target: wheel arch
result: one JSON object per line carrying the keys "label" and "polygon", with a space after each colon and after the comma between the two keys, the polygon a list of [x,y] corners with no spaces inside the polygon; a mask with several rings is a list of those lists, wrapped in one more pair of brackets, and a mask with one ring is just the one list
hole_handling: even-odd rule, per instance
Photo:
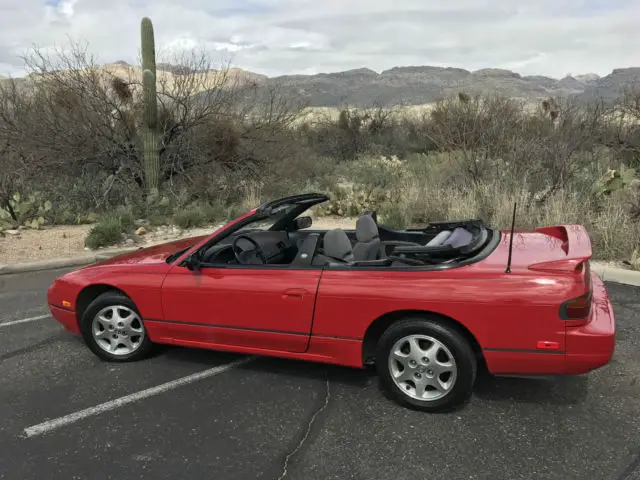
{"label": "wheel arch", "polygon": [[122,290],[112,285],[102,283],[98,284],[94,284],[84,287],[79,293],[76,300],[76,320],[79,326],[84,313],[93,300],[94,300],[100,295],[109,291],[119,293],[129,298],[131,297]]}
{"label": "wheel arch", "polygon": [[362,360],[364,365],[372,364],[375,358],[375,351],[377,343],[384,332],[393,324],[405,318],[412,317],[421,317],[436,321],[444,325],[455,329],[462,334],[469,343],[475,354],[478,360],[478,366],[486,368],[486,364],[481,346],[476,338],[468,328],[460,322],[448,316],[436,312],[425,310],[396,310],[384,314],[377,318],[370,324],[365,333],[362,344]]}

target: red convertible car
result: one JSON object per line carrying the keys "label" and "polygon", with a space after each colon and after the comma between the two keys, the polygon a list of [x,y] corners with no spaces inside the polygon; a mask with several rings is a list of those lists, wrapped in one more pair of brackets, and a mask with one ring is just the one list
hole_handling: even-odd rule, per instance
{"label": "red convertible car", "polygon": [[82,336],[90,349],[103,360],[121,362],[144,358],[155,344],[169,344],[328,363],[360,368],[375,364],[383,389],[399,404],[429,412],[449,409],[469,399],[479,368],[495,375],[537,375],[582,374],[606,365],[613,355],[615,343],[614,313],[603,281],[590,269],[591,241],[581,225],[559,225],[528,231],[500,231],[475,220],[430,223],[425,228],[393,230],[377,223],[375,212],[364,212],[352,230],[314,230],[307,209],[329,199],[322,194],[302,194],[264,203],[209,235],[146,248],[72,271],[56,279],[47,293],[51,314],[69,331]]}

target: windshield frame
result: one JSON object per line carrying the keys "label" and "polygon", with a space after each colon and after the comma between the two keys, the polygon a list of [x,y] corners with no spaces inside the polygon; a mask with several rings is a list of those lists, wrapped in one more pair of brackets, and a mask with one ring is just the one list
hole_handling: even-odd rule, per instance
{"label": "windshield frame", "polygon": [[[269,213],[260,214],[256,214],[256,217],[250,222],[235,230],[233,233],[238,233],[255,230],[267,231],[272,230],[281,222],[289,217],[292,211],[296,210],[299,205],[295,204],[285,204],[269,211]],[[257,228],[255,224],[265,223],[268,225],[264,228]],[[298,213],[295,217],[287,220],[287,222],[291,221],[299,215]]]}
{"label": "windshield frame", "polygon": [[310,193],[281,198],[261,205],[253,209],[242,216],[231,221],[224,226],[221,231],[215,232],[204,242],[192,245],[184,252],[172,259],[171,263],[184,267],[190,257],[198,257],[202,252],[229,237],[239,232],[251,230],[250,226],[253,222],[258,222],[273,218],[274,222],[267,231],[282,230],[296,218],[313,206],[329,200],[328,196],[316,193]]}

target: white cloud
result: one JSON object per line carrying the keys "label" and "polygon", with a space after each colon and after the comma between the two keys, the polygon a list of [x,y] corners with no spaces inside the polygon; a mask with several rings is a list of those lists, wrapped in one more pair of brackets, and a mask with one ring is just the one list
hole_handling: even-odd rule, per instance
{"label": "white cloud", "polygon": [[270,75],[330,71],[367,67],[378,71],[400,65],[440,65],[475,69],[489,67],[509,68],[524,74],[542,74],[559,77],[569,73],[594,72],[607,75],[614,67],[640,66],[640,31],[637,27],[640,16],[640,2],[634,0],[240,0],[109,0],[0,0],[0,74],[14,73],[22,69],[19,55],[32,44],[47,47],[64,45],[69,37],[87,42],[100,61],[137,61],[139,46],[139,23],[142,16],[150,16],[154,22],[157,46],[165,52],[202,45],[213,52],[232,55],[233,65]]}

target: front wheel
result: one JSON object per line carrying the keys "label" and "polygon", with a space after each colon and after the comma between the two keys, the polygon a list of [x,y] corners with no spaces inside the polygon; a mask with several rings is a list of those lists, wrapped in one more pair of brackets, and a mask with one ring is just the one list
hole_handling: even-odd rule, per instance
{"label": "front wheel", "polygon": [[437,412],[451,409],[465,402],[471,396],[477,373],[477,363],[473,350],[466,339],[456,328],[451,328],[434,317],[426,318],[407,318],[391,325],[379,339],[376,357],[376,365],[382,387],[397,403],[407,407],[428,412]]}
{"label": "front wheel", "polygon": [[100,295],[88,306],[81,319],[81,331],[86,343],[93,353],[102,359],[113,362],[120,362],[135,361],[146,357],[152,348],[152,344],[147,334],[141,317],[133,301],[123,294],[116,292],[107,292]]}

